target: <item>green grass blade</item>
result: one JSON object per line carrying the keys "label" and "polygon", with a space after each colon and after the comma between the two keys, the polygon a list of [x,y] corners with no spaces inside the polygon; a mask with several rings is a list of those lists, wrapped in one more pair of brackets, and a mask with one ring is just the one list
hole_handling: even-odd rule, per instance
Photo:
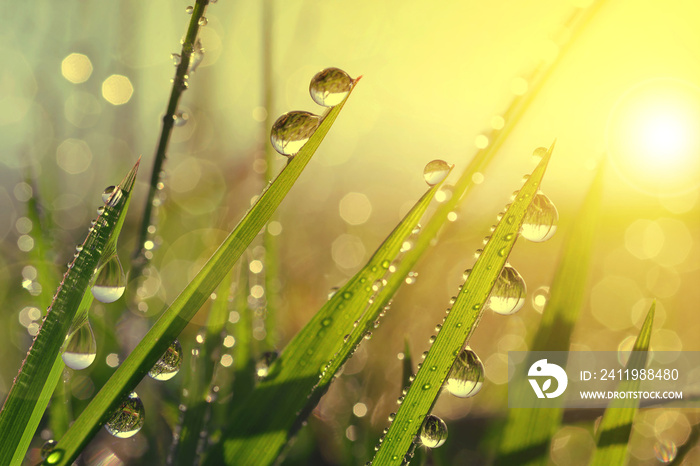
{"label": "green grass blade", "polygon": [[[557,269],[551,288],[550,298],[535,336],[530,347],[532,351],[569,351],[570,337],[583,305],[594,237],[597,229],[603,186],[603,171],[602,166],[593,182],[582,207],[574,222],[563,248],[563,254]],[[547,409],[510,409],[508,420],[501,438],[496,464],[505,466],[516,463],[521,464],[547,464],[549,453],[549,442],[561,422],[562,412],[561,408],[551,408],[551,402]],[[525,382],[522,387],[515,386],[510,388],[516,393],[525,393]]]}
{"label": "green grass blade", "polygon": [[436,400],[456,358],[475,330],[484,312],[484,305],[515,243],[526,212],[540,185],[552,152],[553,146],[541,160],[497,225],[462,289],[458,295],[424,361],[399,408],[393,421],[372,463],[377,466],[402,464],[406,455],[411,455],[410,450],[425,418],[430,412]]}
{"label": "green grass blade", "polygon": [[60,284],[41,328],[34,341],[6,399],[0,415],[0,464],[17,464],[21,462],[63,370],[63,364],[59,353],[76,314],[84,312],[86,303],[91,302],[92,296],[88,289],[95,270],[103,256],[113,249],[126,215],[138,166],[138,162],[121,183],[121,199],[113,201],[97,219],[82,245],[82,249],[70,265]]}
{"label": "green grass blade", "polygon": [[[612,400],[606,409],[597,431],[596,440],[597,447],[593,458],[590,464],[596,466],[600,465],[625,464],[628,453],[628,443],[632,427],[632,423],[638,408],[640,400],[629,398]],[[639,334],[636,340],[631,354],[625,369],[643,369],[646,365],[654,318],[656,302],[654,301],[649,310]],[[618,386],[616,391],[638,391],[641,380],[624,380]]]}
{"label": "green grass blade", "polygon": [[[246,464],[265,465],[273,462],[328,388],[338,370],[351,355],[373,325],[379,311],[374,309],[370,303],[379,286],[378,282],[386,275],[391,263],[400,253],[402,244],[415,228],[440,186],[438,184],[428,190],[380,246],[365,266],[330,298],[305,327],[293,338],[270,368],[269,374],[245,400],[240,401],[233,415],[234,421],[220,443],[207,458],[207,464]],[[263,408],[275,405],[274,411]]]}
{"label": "green grass blade", "polygon": [[211,392],[215,368],[219,367],[219,351],[222,347],[222,335],[225,324],[228,318],[228,298],[233,270],[218,286],[215,299],[210,310],[204,335],[204,341],[197,349],[197,355],[193,357],[189,364],[190,368],[187,372],[183,388],[187,390],[188,394],[182,402],[186,409],[182,417],[180,433],[169,464],[189,466],[197,463],[198,447],[202,439],[201,433],[207,428],[207,419],[210,418],[212,405],[210,397],[217,394]]}
{"label": "green grass blade", "polygon": [[189,284],[172,303],[137,346],[93,399],[56,447],[54,451],[60,459],[57,464],[70,464],[96,432],[124,396],[130,392],[147,373],[165,351],[172,340],[176,338],[230,270],[282,201],[317,149],[339,114],[352,91],[343,102],[330,110],[316,131],[300,151],[280,173],[273,183],[266,188],[256,202]]}

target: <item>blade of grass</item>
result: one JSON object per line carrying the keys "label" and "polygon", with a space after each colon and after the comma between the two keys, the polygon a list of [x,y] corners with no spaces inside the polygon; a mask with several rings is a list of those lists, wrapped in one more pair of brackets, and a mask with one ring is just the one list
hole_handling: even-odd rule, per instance
{"label": "blade of grass", "polygon": [[[531,351],[569,351],[570,337],[583,305],[593,242],[597,229],[603,186],[603,165],[601,165],[563,247],[563,253],[556,271],[551,288],[550,299],[546,306],[541,322],[531,345]],[[521,464],[546,464],[549,457],[549,443],[561,422],[563,412],[561,408],[550,408],[551,404],[545,409],[510,409],[507,422],[502,435],[497,458],[495,464],[504,466],[516,463]],[[510,387],[517,393],[527,393],[522,387]]]}
{"label": "blade of grass", "polygon": [[88,234],[79,253],[71,263],[60,284],[42,325],[25,359],[0,412],[0,464],[17,464],[21,462],[63,370],[63,364],[59,352],[77,313],[83,313],[93,298],[88,290],[97,266],[113,249],[126,215],[138,166],[138,161],[120,185],[122,195],[120,199],[113,197]]}
{"label": "blade of grass", "polygon": [[521,225],[531,202],[537,192],[549,162],[553,148],[552,146],[520,190],[496,227],[455,301],[411,385],[406,394],[372,463],[376,466],[400,464],[412,456],[411,449],[425,418],[430,412],[453,365],[455,360],[475,330],[483,314],[486,301],[517,239]]}
{"label": "blade of grass", "polygon": [[158,185],[160,181],[162,168],[166,155],[170,139],[174,126],[177,111],[182,93],[188,89],[188,80],[191,73],[190,66],[201,22],[210,0],[195,0],[195,2],[186,34],[182,42],[182,48],[180,56],[180,62],[177,67],[166,112],[163,118],[163,123],[154,161],[150,182],[135,250],[132,256],[131,279],[133,280],[140,277],[147,262],[145,254],[146,250],[144,246],[149,234],[148,229],[153,223],[153,214],[154,200],[158,192]]}
{"label": "blade of grass", "polygon": [[[606,409],[597,431],[596,440],[596,450],[590,464],[595,466],[600,465],[626,464],[628,453],[628,442],[632,427],[633,420],[637,412],[640,400],[631,398],[613,399]],[[625,369],[643,369],[646,365],[655,311],[656,302],[654,301],[651,306],[636,340]],[[624,380],[617,387],[616,392],[638,391],[641,380]]]}
{"label": "blade of grass", "polygon": [[312,157],[349,98],[351,91],[342,103],[331,109],[316,131],[300,151],[280,173],[272,184],[267,187],[255,203],[198,273],[162,315],[142,340],[97,394],[61,440],[54,451],[58,459],[57,464],[70,464],[106,420],[111,412],[125,395],[132,390],[158,360],[172,340],[177,337],[233,266],[279,205]]}
{"label": "blade of grass", "polygon": [[183,388],[187,389],[188,394],[183,403],[186,408],[181,424],[180,434],[175,445],[174,452],[168,464],[188,466],[196,464],[202,438],[201,434],[206,428],[212,405],[211,397],[216,395],[211,393],[214,374],[219,361],[223,330],[228,317],[228,297],[231,286],[233,269],[220,284],[207,319],[206,330],[204,334],[204,342],[199,347],[196,354],[190,364],[191,369],[187,371],[186,378]]}
{"label": "blade of grass", "polygon": [[[384,277],[392,261],[399,255],[402,244],[415,228],[442,183],[438,183],[426,192],[394,230],[379,247],[363,269],[338,290],[284,349],[281,355],[270,367],[269,374],[246,399],[239,402],[237,409],[232,416],[233,422],[221,441],[206,458],[206,464],[249,464],[264,465],[272,463],[280,454],[290,438],[295,434],[332,381],[337,371],[353,352],[372,326],[368,325],[370,300],[379,287],[378,281]],[[276,409],[272,412],[262,407],[275,405]]]}

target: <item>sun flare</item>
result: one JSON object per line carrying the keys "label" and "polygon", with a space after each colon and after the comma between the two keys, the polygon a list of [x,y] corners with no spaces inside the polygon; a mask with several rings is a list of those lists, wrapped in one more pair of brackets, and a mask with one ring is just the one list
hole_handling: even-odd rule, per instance
{"label": "sun flare", "polygon": [[633,186],[643,191],[663,196],[679,194],[698,187],[700,183],[700,108],[700,88],[687,82],[674,79],[654,79],[637,85],[625,93],[617,102],[611,113],[607,128],[607,146],[611,162],[623,179]]}

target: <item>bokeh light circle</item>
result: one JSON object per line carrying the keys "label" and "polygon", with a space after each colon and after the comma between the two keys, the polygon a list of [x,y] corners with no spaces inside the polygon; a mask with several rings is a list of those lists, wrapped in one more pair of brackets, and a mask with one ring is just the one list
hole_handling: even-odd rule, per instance
{"label": "bokeh light circle", "polygon": [[622,95],[611,111],[606,130],[606,143],[611,163],[620,176],[633,187],[644,192],[660,196],[672,196],[687,192],[700,186],[700,130],[700,88],[686,81],[670,78],[658,78],[639,83]]}

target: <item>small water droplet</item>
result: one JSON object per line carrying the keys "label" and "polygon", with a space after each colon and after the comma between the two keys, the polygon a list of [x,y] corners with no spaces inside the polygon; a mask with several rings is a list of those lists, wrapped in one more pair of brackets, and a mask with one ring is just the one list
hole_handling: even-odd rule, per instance
{"label": "small water droplet", "polygon": [[186,89],[188,86],[187,81],[189,77],[197,68],[203,60],[205,51],[200,40],[198,37],[193,46],[193,50],[190,56],[190,59],[187,71],[188,75],[185,76],[185,82],[184,82]]}
{"label": "small water droplet", "polygon": [[457,358],[448,377],[446,385],[446,390],[453,395],[462,398],[470,397],[476,395],[482,387],[484,379],[484,372],[483,365],[481,361],[474,351],[468,347],[463,349]]}
{"label": "small water droplet", "polygon": [[343,299],[348,300],[352,298],[353,294],[351,291],[347,291],[342,294]]}
{"label": "small water droplet", "polygon": [[423,445],[429,448],[437,448],[444,444],[447,438],[448,433],[447,426],[443,420],[438,417],[431,414],[426,417],[420,432],[420,440]]}
{"label": "small water droplet", "polygon": [[309,89],[312,99],[321,106],[330,107],[337,105],[343,101],[353,86],[354,81],[346,72],[340,69],[331,67],[323,70],[318,73],[312,78]]}
{"label": "small water droplet", "polygon": [[332,287],[329,291],[327,297],[329,301],[336,293],[339,289],[339,287]]}
{"label": "small water droplet", "polygon": [[509,315],[518,311],[524,304],[526,293],[526,285],[521,275],[511,265],[506,265],[501,272],[489,296],[488,305],[493,311],[502,315]]}
{"label": "small water droplet", "polygon": [[548,150],[547,148],[543,147],[537,147],[533,152],[532,156],[535,161],[538,162],[547,154]]}
{"label": "small water droplet", "polygon": [[537,193],[534,197],[525,215],[520,233],[522,237],[530,241],[537,242],[542,242],[547,240],[553,236],[556,231],[559,217],[556,207],[547,196],[541,193]]}
{"label": "small water droplet", "polygon": [[179,66],[182,60],[182,58],[180,54],[176,53],[172,53],[171,56],[174,66]]}
{"label": "small water droplet", "polygon": [[105,204],[112,207],[116,206],[116,205],[123,196],[121,189],[115,186],[108,186],[102,194],[102,199]]}
{"label": "small water droplet", "polygon": [[101,206],[97,208],[96,212],[98,216],[99,216],[103,214],[105,210],[105,206]]}
{"label": "small water droplet", "polygon": [[292,156],[298,153],[317,129],[320,123],[320,118],[313,114],[303,111],[291,111],[279,117],[272,126],[270,140],[275,150],[281,154],[287,156]]}
{"label": "small water droplet", "polygon": [[678,451],[676,444],[669,440],[657,442],[654,446],[654,452],[657,459],[659,462],[666,464],[670,463],[676,458]]}
{"label": "small water droplet", "polygon": [[145,410],[142,401],[135,392],[131,392],[127,399],[122,402],[105,425],[105,429],[114,436],[120,438],[127,438],[131,437],[140,431],[144,423]]}
{"label": "small water droplet", "polygon": [[56,440],[50,439],[43,444],[40,451],[40,455],[42,459],[46,460],[51,452],[53,451],[56,446],[58,442]]}
{"label": "small water droplet", "polygon": [[198,25],[204,27],[202,26],[206,26],[208,23],[208,21],[206,17],[202,16],[198,21]]}
{"label": "small water droplet", "polygon": [[93,330],[89,322],[86,318],[76,329],[70,331],[62,350],[62,359],[67,366],[75,370],[81,370],[90,366],[95,361],[97,350],[97,345]]}
{"label": "small water droplet", "polygon": [[97,268],[95,280],[91,288],[94,298],[103,303],[111,303],[117,300],[123,295],[126,285],[126,276],[118,257],[115,253],[102,265]]}
{"label": "small water droplet", "polygon": [[397,413],[393,412],[389,414],[388,419],[389,422],[393,422],[396,416],[396,414]]}
{"label": "small water droplet", "polygon": [[449,173],[451,167],[448,163],[442,160],[437,159],[430,162],[425,166],[424,171],[424,178],[426,182],[429,186],[434,186],[442,181],[446,178]]}
{"label": "small water droplet", "polygon": [[533,307],[537,312],[541,313],[543,312],[548,301],[550,296],[550,291],[549,287],[545,286],[541,286],[534,291],[532,297],[532,303]]}
{"label": "small water droplet", "polygon": [[149,376],[155,380],[164,381],[171,379],[179,372],[183,359],[183,354],[181,344],[176,338],[171,344],[163,355],[151,369],[148,373]]}
{"label": "small water droplet", "polygon": [[190,15],[192,14],[194,9],[193,6],[187,6],[185,11],[187,15],[188,14]]}
{"label": "small water droplet", "polygon": [[325,327],[327,327],[331,325],[332,321],[332,319],[330,318],[326,318],[322,320],[321,325]]}
{"label": "small water droplet", "polygon": [[[185,112],[179,111],[173,115],[173,123],[175,127],[181,127],[185,125],[189,120],[189,114]],[[163,187],[159,187],[160,190]]]}
{"label": "small water droplet", "polygon": [[424,390],[426,390],[430,389],[431,385],[430,383],[427,383],[422,386],[423,391]]}
{"label": "small water droplet", "polygon": [[277,359],[278,355],[277,351],[270,351],[262,354],[261,357],[256,364],[256,374],[259,379],[263,379],[269,375],[269,369],[273,362]]}
{"label": "small water droplet", "polygon": [[463,272],[463,276],[462,277],[465,282],[468,278],[472,270],[473,269],[467,269]]}

